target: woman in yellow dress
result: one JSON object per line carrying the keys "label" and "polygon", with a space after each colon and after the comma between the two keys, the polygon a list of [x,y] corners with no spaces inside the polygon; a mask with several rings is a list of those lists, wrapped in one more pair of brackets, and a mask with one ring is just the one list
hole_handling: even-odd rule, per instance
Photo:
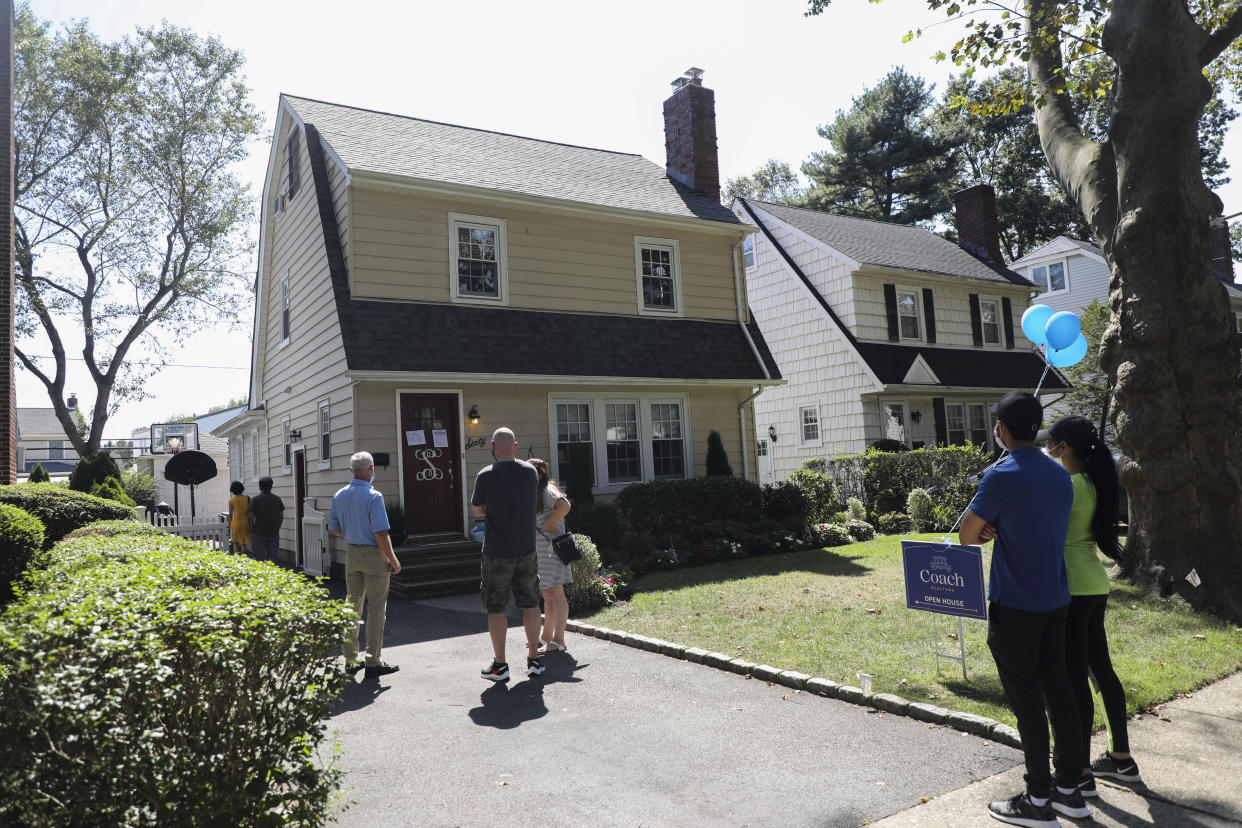
{"label": "woman in yellow dress", "polygon": [[240,554],[247,554],[250,541],[250,527],[249,506],[250,498],[243,494],[245,486],[239,481],[235,481],[230,485],[230,490],[233,496],[229,500],[229,510],[228,519],[231,535],[231,548],[233,552]]}

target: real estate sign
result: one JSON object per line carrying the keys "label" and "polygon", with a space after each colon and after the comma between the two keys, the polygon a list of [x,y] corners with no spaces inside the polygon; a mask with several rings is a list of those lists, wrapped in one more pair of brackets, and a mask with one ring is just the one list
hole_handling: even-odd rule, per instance
{"label": "real estate sign", "polygon": [[987,620],[982,548],[978,546],[963,546],[953,544],[902,540],[902,547],[907,608],[982,620]]}

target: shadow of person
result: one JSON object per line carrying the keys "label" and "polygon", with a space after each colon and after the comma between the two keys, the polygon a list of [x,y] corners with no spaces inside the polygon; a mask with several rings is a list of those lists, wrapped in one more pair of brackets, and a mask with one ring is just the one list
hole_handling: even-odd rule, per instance
{"label": "shadow of person", "polygon": [[1215,811],[1205,809],[1202,803],[1180,803],[1152,791],[1145,785],[1139,783],[1133,786],[1123,785],[1118,786],[1135,795],[1133,802],[1136,810],[1130,810],[1118,805],[1116,796],[1104,797],[1089,800],[1091,807],[1118,825],[1127,828],[1136,828],[1140,826],[1173,825],[1190,828],[1220,824],[1217,817],[1203,819],[1204,814],[1212,815]]}
{"label": "shadow of person", "polygon": [[579,663],[576,658],[567,652],[558,652],[543,656],[542,661],[545,667],[545,672],[541,678],[546,682],[565,683],[577,683],[584,680],[574,675],[577,671],[590,667],[590,663]]}
{"label": "shadow of person", "polygon": [[368,679],[364,677],[361,681],[347,678],[343,688],[331,708],[329,716],[333,717],[342,713],[361,709],[373,703],[380,695],[389,690],[390,686],[381,684],[378,678],[372,678]]}
{"label": "shadow of person", "polygon": [[496,683],[484,690],[480,695],[481,704],[467,713],[477,726],[501,729],[511,729],[546,715],[548,710],[543,698],[544,680],[543,676],[529,678],[510,687],[505,683]]}

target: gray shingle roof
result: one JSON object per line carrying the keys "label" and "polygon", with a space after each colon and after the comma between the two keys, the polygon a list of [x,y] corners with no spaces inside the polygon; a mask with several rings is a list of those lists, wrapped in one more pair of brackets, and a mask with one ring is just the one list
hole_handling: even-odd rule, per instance
{"label": "gray shingle roof", "polygon": [[64,438],[64,428],[56,417],[54,408],[29,408],[17,407],[17,415],[19,432],[24,437],[39,435],[59,435]]}
{"label": "gray shingle roof", "polygon": [[[1034,352],[916,347],[879,343],[860,342],[857,346],[860,353],[881,381],[886,384],[901,384],[917,356],[921,355],[944,386],[955,388],[1035,388],[1046,365]],[[1042,384],[1045,390],[1068,388],[1056,371],[1049,371]],[[936,390],[942,386],[928,386]]]}
{"label": "gray shingle roof", "polygon": [[1216,271],[1215,275],[1225,289],[1227,294],[1231,297],[1236,298],[1242,298],[1242,285],[1235,282],[1226,274]]}
{"label": "gray shingle roof", "polygon": [[954,276],[984,281],[1033,286],[1029,280],[1001,265],[985,261],[956,244],[919,227],[837,215],[820,211],[749,200],[751,204],[796,227],[859,263]]}
{"label": "gray shingle roof", "polygon": [[724,206],[670,179],[664,169],[639,155],[568,145],[430,121],[285,95],[285,99],[303,122],[313,123],[320,135],[351,171],[382,173],[620,209],[738,224],[737,218]]}

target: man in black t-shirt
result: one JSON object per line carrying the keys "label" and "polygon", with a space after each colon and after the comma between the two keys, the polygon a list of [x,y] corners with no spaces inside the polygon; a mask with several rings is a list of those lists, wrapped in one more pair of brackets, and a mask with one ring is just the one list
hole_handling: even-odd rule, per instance
{"label": "man in black t-shirt", "polygon": [[537,651],[540,622],[535,530],[538,495],[538,474],[532,465],[516,459],[517,443],[512,430],[501,427],[492,436],[492,453],[496,462],[478,472],[471,501],[474,515],[486,518],[481,573],[482,598],[494,651],[494,661],[480,673],[484,679],[497,682],[508,681],[509,673],[505,653],[508,621],[505,613],[510,592],[522,612],[528,647],[527,674],[533,676],[545,672]]}
{"label": "man in black t-shirt", "polygon": [[278,554],[279,534],[283,519],[284,506],[282,499],[272,493],[273,481],[270,477],[263,477],[258,482],[260,493],[251,499],[249,506],[249,512],[251,527],[251,551],[259,560],[276,561]]}

